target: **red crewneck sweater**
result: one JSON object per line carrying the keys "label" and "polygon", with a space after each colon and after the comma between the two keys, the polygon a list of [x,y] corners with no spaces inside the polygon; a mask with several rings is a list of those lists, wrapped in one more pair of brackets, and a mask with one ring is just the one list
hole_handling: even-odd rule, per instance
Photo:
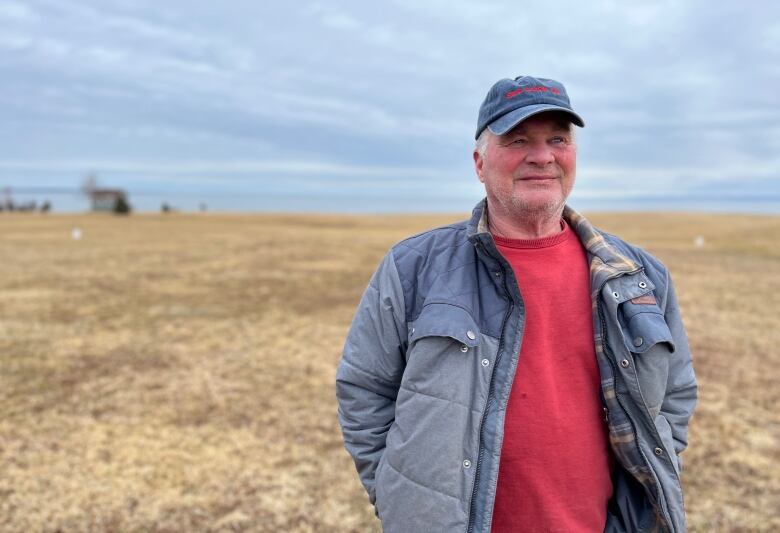
{"label": "red crewneck sweater", "polygon": [[494,236],[498,249],[510,263],[518,281],[525,308],[525,325],[517,370],[508,402],[492,528],[492,532],[602,532],[605,524],[607,504],[612,493],[611,460],[599,389],[600,381],[595,352],[589,282],[589,270],[585,251],[574,231],[562,220],[562,231],[550,237],[526,240],[507,239]]}

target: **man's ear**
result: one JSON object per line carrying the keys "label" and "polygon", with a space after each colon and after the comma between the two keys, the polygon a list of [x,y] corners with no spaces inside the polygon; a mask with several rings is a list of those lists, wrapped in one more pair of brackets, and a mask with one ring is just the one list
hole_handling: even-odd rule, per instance
{"label": "man's ear", "polygon": [[475,149],[473,152],[473,157],[475,166],[475,170],[480,182],[484,183],[483,170],[484,161],[484,157],[480,154],[478,150]]}

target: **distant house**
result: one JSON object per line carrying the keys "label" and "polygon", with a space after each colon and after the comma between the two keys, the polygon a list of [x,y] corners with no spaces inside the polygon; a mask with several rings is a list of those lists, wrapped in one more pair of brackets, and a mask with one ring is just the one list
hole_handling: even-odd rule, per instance
{"label": "distant house", "polygon": [[92,188],[88,193],[93,211],[113,211],[117,201],[121,198],[126,201],[127,197],[125,191],[117,189],[112,189]]}

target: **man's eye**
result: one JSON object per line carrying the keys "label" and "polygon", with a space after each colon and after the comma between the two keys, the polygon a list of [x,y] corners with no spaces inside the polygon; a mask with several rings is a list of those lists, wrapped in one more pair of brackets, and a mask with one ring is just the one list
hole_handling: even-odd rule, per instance
{"label": "man's eye", "polygon": [[516,144],[514,145],[521,144],[525,144],[526,140],[522,138],[519,138],[512,141],[511,144]]}
{"label": "man's eye", "polygon": [[553,137],[551,141],[554,144],[562,144],[566,143],[566,138],[556,136],[558,137]]}

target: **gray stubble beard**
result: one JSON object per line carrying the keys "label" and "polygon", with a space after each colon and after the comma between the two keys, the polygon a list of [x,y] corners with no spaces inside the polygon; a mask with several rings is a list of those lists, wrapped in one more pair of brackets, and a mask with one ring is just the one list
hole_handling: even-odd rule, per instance
{"label": "gray stubble beard", "polygon": [[566,202],[571,192],[570,190],[569,193],[559,200],[553,200],[541,205],[532,205],[527,202],[521,197],[512,195],[508,202],[497,198],[504,212],[511,214],[513,218],[517,218],[520,220],[531,220],[535,221],[544,220],[551,220],[556,221],[561,218]]}

